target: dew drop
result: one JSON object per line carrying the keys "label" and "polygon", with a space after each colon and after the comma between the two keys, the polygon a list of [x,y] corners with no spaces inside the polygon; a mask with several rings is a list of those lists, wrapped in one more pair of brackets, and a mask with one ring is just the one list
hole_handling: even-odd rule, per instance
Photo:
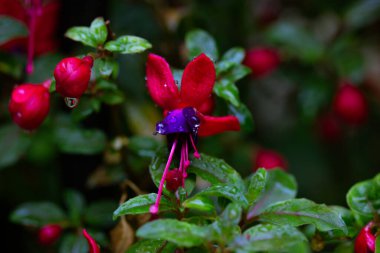
{"label": "dew drop", "polygon": [[163,85],[165,89],[166,87],[167,89],[168,85],[166,83]]}
{"label": "dew drop", "polygon": [[22,116],[21,112],[17,112],[16,116],[18,117],[16,118],[22,118]]}
{"label": "dew drop", "polygon": [[22,95],[25,94],[25,90],[23,89],[18,89],[18,91],[17,89],[18,93]]}
{"label": "dew drop", "polygon": [[79,100],[80,99],[76,98],[65,97],[64,99],[65,103],[70,109],[74,108],[78,105],[79,101]]}

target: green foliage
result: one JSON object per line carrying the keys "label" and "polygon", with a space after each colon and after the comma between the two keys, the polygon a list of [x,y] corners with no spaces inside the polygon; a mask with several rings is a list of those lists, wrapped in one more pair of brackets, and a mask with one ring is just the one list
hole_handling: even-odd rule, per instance
{"label": "green foliage", "polygon": [[30,144],[30,139],[24,134],[14,125],[5,125],[0,128],[0,169],[4,168],[13,164],[17,162],[26,151]]}
{"label": "green foliage", "polygon": [[237,253],[250,252],[261,252],[265,251],[276,252],[291,252],[294,246],[306,243],[307,239],[300,231],[293,227],[284,225],[285,226],[281,226],[269,224],[260,224],[250,228],[244,232],[242,236],[236,238],[233,245]]}
{"label": "green foliage", "polygon": [[[149,211],[150,206],[152,206],[155,202],[158,194],[152,193],[144,195],[140,195],[129,200],[119,206],[113,213],[113,215],[114,219],[118,217],[123,215],[148,213]],[[172,204],[164,195],[161,200],[159,208],[160,212],[165,211],[172,210],[174,209]]]}
{"label": "green foliage", "polygon": [[152,47],[152,45],[146,40],[142,38],[135,36],[122,36],[113,41],[110,41],[105,44],[105,49],[110,50],[108,51],[124,54],[140,53]]}
{"label": "green foliage", "polygon": [[270,223],[280,225],[285,225],[298,226],[306,224],[312,224],[316,226],[318,230],[322,231],[326,231],[336,229],[340,229],[346,232],[347,230],[346,226],[344,222],[340,216],[336,214],[333,210],[322,204],[317,204],[309,200],[305,199],[291,199],[284,201],[275,203],[266,208],[262,212],[259,216],[260,220]]}
{"label": "green foliage", "polygon": [[97,18],[91,23],[90,27],[73,27],[68,30],[65,34],[65,36],[75,41],[80,42],[85,45],[96,48],[100,45],[101,45],[106,41],[107,37],[107,28],[103,18]]}
{"label": "green foliage", "polygon": [[365,219],[369,219],[380,212],[380,173],[375,178],[358,183],[351,187],[347,194],[347,202],[352,211],[354,211],[357,215],[361,216]]}
{"label": "green foliage", "polygon": [[0,45],[4,44],[9,41],[16,38],[26,37],[28,34],[28,30],[26,26],[21,22],[18,20],[8,16],[2,15],[0,15]]}
{"label": "green foliage", "polygon": [[204,53],[214,61],[218,60],[218,51],[215,40],[206,32],[202,30],[198,29],[187,33],[185,40],[187,49],[189,50],[188,57],[189,61],[196,57],[202,53]]}
{"label": "green foliage", "polygon": [[46,202],[36,202],[32,203],[25,203],[20,206],[12,213],[10,217],[11,221],[19,224],[31,226],[35,226],[39,227],[47,224],[56,223],[62,222],[65,218],[65,214],[59,207],[52,203]]}
{"label": "green foliage", "polygon": [[201,245],[204,241],[206,230],[202,227],[179,221],[171,219],[162,219],[150,222],[139,228],[137,232],[137,236],[149,239],[168,240],[166,241],[172,242],[180,246],[190,247],[195,246]]}
{"label": "green foliage", "polygon": [[95,154],[103,151],[105,147],[106,143],[106,138],[103,132],[99,130],[93,129],[84,129],[76,128],[69,126],[60,126],[55,131],[55,139],[57,143],[60,150],[67,153],[78,154]]}

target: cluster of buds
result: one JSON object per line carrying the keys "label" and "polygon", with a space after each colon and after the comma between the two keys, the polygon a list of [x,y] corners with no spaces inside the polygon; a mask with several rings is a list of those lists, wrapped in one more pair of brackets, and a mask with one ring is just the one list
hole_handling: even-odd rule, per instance
{"label": "cluster of buds", "polygon": [[[39,127],[48,115],[50,107],[50,95],[49,91],[51,83],[50,79],[41,84],[32,84],[28,83],[19,85],[14,88],[12,92],[9,104],[9,111],[14,122],[23,129],[31,131]],[[82,59],[72,57],[63,59],[62,61],[58,63],[53,74],[56,80],[56,89],[65,99],[66,103],[71,107],[75,107],[77,101],[87,89],[91,74],[91,70],[93,63],[93,57],[87,56]]]}

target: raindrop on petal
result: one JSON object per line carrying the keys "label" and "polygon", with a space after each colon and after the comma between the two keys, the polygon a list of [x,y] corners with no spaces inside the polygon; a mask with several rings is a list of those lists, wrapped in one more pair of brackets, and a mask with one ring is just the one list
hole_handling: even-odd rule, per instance
{"label": "raindrop on petal", "polygon": [[76,98],[65,97],[64,99],[65,103],[70,109],[74,108],[78,105],[79,101],[79,100],[80,99]]}

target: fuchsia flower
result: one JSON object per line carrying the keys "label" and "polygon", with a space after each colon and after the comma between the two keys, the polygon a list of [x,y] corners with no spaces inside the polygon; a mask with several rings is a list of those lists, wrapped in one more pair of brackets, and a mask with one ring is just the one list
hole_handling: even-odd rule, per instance
{"label": "fuchsia flower", "polygon": [[54,224],[49,224],[40,228],[38,234],[39,243],[42,245],[46,245],[46,246],[54,244],[59,238],[60,237],[62,232],[62,228],[60,225]]}
{"label": "fuchsia flower", "polygon": [[90,236],[86,230],[87,229],[83,229],[82,232],[88,243],[90,251],[90,253],[100,253],[100,248],[95,240]]}
{"label": "fuchsia flower", "polygon": [[256,156],[254,170],[255,171],[260,168],[264,168],[264,169],[268,170],[276,168],[282,168],[283,170],[287,170],[287,163],[285,159],[282,155],[275,151],[267,149],[261,149],[257,152]]}
{"label": "fuchsia flower", "polygon": [[376,238],[372,233],[371,229],[372,229],[374,225],[372,221],[366,225],[366,226],[362,228],[355,241],[355,253],[373,253],[375,250],[375,244]]}
{"label": "fuchsia flower", "polygon": [[[169,66],[165,59],[157,55],[149,54],[147,64],[147,87],[151,97],[155,103],[164,109],[165,118],[156,124],[156,133],[168,136],[171,146],[169,157],[160,183],[156,203],[150,209],[151,214],[157,214],[159,209],[159,204],[163,188],[165,181],[174,178],[178,181],[178,173],[168,173],[169,169],[176,150],[178,150],[180,155],[180,163],[178,168],[181,185],[184,187],[184,181],[187,176],[186,171],[190,164],[189,157],[190,148],[194,149],[194,157],[199,158],[200,156],[195,145],[196,136],[208,136],[231,130],[237,131],[241,129],[238,119],[234,116],[215,117],[202,114],[210,111],[210,106],[204,106],[210,103],[212,92],[216,77],[214,63],[204,54],[199,55],[187,65],[183,73],[180,91],[177,87]],[[169,183],[171,189],[176,188],[176,184]]]}
{"label": "fuchsia flower", "polygon": [[23,37],[14,39],[1,46],[0,49],[10,50],[19,49],[28,52],[27,69],[27,73],[29,74],[33,72],[33,62],[32,62],[34,55],[39,55],[54,50],[57,46],[57,42],[55,38],[55,33],[58,20],[59,4],[58,0],[45,1],[39,0],[0,0],[0,15],[6,15],[16,19],[28,26],[29,34],[27,38]]}
{"label": "fuchsia flower", "polygon": [[339,118],[344,122],[351,125],[357,126],[363,124],[366,120],[368,116],[368,105],[364,95],[357,87],[346,81],[343,81],[336,94],[333,103],[333,107],[334,111]]}
{"label": "fuchsia flower", "polygon": [[22,128],[28,130],[33,130],[40,126],[44,120],[47,116],[50,108],[50,97],[49,88],[51,83],[50,79],[41,84],[31,84],[29,83],[20,85],[15,87],[12,92],[8,108],[14,122]]}
{"label": "fuchsia flower", "polygon": [[56,91],[64,97],[77,98],[81,97],[83,93],[87,90],[89,82],[91,75],[91,69],[93,65],[93,58],[90,56],[86,56],[82,59],[75,57],[70,57],[62,59],[56,66],[54,71],[54,75],[56,82]]}
{"label": "fuchsia flower", "polygon": [[247,51],[243,64],[250,68],[252,72],[252,76],[256,77],[256,78],[265,76],[275,70],[280,63],[280,56],[278,51],[274,49],[265,47],[257,47],[251,49]]}

